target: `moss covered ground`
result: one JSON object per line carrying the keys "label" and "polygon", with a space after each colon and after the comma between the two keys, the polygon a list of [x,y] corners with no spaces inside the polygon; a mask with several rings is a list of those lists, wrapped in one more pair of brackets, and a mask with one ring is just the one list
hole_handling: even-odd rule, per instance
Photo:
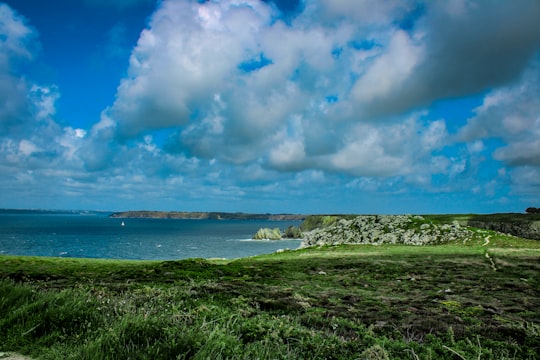
{"label": "moss covered ground", "polygon": [[16,351],[36,359],[536,359],[540,351],[540,242],[512,237],[477,229],[483,235],[476,241],[463,244],[459,241],[438,246],[370,245],[346,245],[304,249],[229,261],[212,261],[197,259],[178,261],[126,261],[0,256],[0,351]]}

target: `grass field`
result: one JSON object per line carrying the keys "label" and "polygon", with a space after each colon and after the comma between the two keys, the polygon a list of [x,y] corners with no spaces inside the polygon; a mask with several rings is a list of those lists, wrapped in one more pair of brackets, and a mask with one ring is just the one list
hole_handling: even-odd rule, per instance
{"label": "grass field", "polygon": [[397,245],[378,246],[358,245],[312,248],[230,261],[211,261],[196,259],[181,261],[121,261],[0,256],[0,351],[15,351],[41,359],[537,359],[540,349],[540,241],[518,239],[478,229],[483,239],[473,242],[418,247]]}

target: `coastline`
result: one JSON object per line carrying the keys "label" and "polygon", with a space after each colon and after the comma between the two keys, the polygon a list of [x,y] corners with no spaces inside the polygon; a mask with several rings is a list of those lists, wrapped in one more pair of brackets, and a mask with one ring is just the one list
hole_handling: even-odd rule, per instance
{"label": "coastline", "polygon": [[281,221],[285,220],[300,221],[304,220],[307,216],[302,214],[255,214],[236,212],[198,212],[176,211],[156,211],[140,210],[138,211],[132,211],[114,212],[108,217],[113,218],[140,218],[163,219],[188,219],[192,220],[199,219],[230,220],[272,220]]}

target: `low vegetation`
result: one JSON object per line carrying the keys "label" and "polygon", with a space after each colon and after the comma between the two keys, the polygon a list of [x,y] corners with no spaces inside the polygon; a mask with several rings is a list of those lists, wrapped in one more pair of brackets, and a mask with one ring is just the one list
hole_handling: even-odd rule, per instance
{"label": "low vegetation", "polygon": [[312,231],[310,230],[325,228],[333,225],[342,219],[349,220],[355,219],[356,215],[308,215],[300,225],[300,230],[303,232]]}
{"label": "low vegetation", "polygon": [[481,229],[470,229],[477,235],[464,243],[458,239],[439,245],[413,246],[384,244],[378,245],[346,245],[314,247],[231,261],[210,261],[199,259],[179,261],[124,261],[0,256],[0,351],[15,351],[41,359],[536,359],[540,348],[540,243]]}

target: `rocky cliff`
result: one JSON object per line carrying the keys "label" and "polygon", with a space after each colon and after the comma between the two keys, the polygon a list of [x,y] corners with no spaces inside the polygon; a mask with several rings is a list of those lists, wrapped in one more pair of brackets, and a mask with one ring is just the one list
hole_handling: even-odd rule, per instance
{"label": "rocky cliff", "polygon": [[525,222],[519,221],[512,221],[510,222],[498,221],[474,220],[470,220],[466,222],[467,226],[491,230],[524,238],[540,240],[540,221]]}
{"label": "rocky cliff", "polygon": [[303,234],[305,235],[301,247],[346,244],[403,244],[416,245],[439,244],[454,240],[466,241],[472,239],[474,233],[470,230],[456,222],[449,224],[434,224],[419,216],[398,215],[393,216],[366,215],[357,217],[351,220],[343,219],[328,227],[314,230]]}

